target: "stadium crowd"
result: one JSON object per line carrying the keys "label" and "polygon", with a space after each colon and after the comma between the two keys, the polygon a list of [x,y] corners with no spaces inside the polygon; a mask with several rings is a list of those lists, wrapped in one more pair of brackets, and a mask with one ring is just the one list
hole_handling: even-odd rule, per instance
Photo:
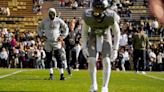
{"label": "stadium crowd", "polygon": [[[43,47],[44,43],[43,42],[44,39],[40,39],[35,33],[28,30],[24,32],[19,32],[19,28],[15,29],[15,30],[16,31],[12,32],[7,28],[0,28],[0,49],[1,47],[0,54],[0,67],[9,68],[29,68],[44,69],[47,67],[45,51]],[[115,62],[112,62],[112,67],[113,69],[126,71],[127,70],[133,70],[134,68],[133,55],[133,37],[134,33],[136,33],[139,27],[143,28],[144,32],[150,37],[154,36],[163,37],[164,35],[164,28],[158,24],[157,20],[153,19],[153,22],[148,19],[144,19],[140,21],[120,21],[121,36],[120,43],[120,47],[118,57]],[[81,51],[81,43],[80,38],[81,40],[81,18],[76,18],[76,17],[73,19],[65,19],[65,21],[68,25],[70,31],[68,36],[64,39],[63,52],[63,62],[67,62],[71,65],[72,69],[78,70],[79,69],[86,69],[87,67],[87,62]],[[160,42],[157,44],[149,42],[149,46],[146,51],[146,60],[145,64],[146,70],[163,71],[164,69],[164,52],[163,39],[161,38]],[[112,3],[112,9],[118,12],[118,13],[121,17],[126,16],[130,16],[130,12],[126,7],[130,5],[132,5],[134,0],[115,0],[115,3]],[[67,6],[67,3],[71,1],[72,0],[59,0],[61,1],[60,6]],[[101,59],[101,55],[100,55],[98,60],[97,65],[98,68],[102,68]],[[83,5],[84,4],[78,2],[83,1],[83,0],[77,0],[78,4],[79,5]],[[54,57],[54,68],[57,65]],[[88,7],[89,5],[89,0],[84,0],[85,2],[88,2]],[[65,63],[65,68],[67,68],[67,64]]]}

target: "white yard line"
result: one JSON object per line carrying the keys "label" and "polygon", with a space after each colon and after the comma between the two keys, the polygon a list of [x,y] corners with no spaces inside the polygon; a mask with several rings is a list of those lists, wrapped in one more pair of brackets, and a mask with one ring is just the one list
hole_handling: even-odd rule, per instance
{"label": "white yard line", "polygon": [[[150,75],[146,74],[144,74],[138,73],[146,77],[152,78],[155,79],[164,81],[164,78],[162,78]],[[126,73],[133,73],[131,72],[123,72]],[[161,73],[163,73],[162,71]]]}
{"label": "white yard line", "polygon": [[142,75],[144,76],[155,79],[164,81],[164,78],[162,78],[158,77],[145,74],[146,75]]}
{"label": "white yard line", "polygon": [[20,71],[12,72],[12,73],[1,76],[0,75],[0,79],[10,76],[11,76],[18,73],[25,71],[26,70],[18,70]]}

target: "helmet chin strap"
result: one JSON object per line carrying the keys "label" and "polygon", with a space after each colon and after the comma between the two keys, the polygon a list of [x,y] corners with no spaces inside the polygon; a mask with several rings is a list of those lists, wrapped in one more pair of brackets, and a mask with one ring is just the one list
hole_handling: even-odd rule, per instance
{"label": "helmet chin strap", "polygon": [[101,23],[105,17],[105,15],[102,11],[102,13],[94,13],[93,11],[93,16],[94,16],[96,21],[99,23]]}

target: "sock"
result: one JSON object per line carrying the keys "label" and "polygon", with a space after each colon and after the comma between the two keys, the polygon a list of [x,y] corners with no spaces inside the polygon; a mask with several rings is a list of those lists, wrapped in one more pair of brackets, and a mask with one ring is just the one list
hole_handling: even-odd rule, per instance
{"label": "sock", "polygon": [[63,68],[60,68],[59,70],[60,74],[63,74],[64,72]]}
{"label": "sock", "polygon": [[53,68],[50,68],[49,70],[50,74],[53,74]]}
{"label": "sock", "polygon": [[108,88],[108,84],[110,79],[111,67],[111,65],[109,57],[105,57],[104,59],[103,57],[103,63],[102,61],[103,65],[103,82],[102,86],[106,88]]}
{"label": "sock", "polygon": [[90,57],[88,60],[88,69],[90,74],[92,85],[90,85],[94,87],[92,88],[95,90],[97,90],[97,76],[96,78],[97,74],[96,76],[97,71],[96,66],[96,58]]}

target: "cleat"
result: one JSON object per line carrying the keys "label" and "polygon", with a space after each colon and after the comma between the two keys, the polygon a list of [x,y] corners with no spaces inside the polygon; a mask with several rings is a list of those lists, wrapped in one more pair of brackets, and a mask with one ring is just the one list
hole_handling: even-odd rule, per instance
{"label": "cleat", "polygon": [[94,86],[91,86],[89,92],[97,92],[97,86],[93,87]]}
{"label": "cleat", "polygon": [[49,80],[54,80],[54,78],[53,74],[50,74]]}
{"label": "cleat", "polygon": [[66,80],[66,79],[62,73],[60,76],[60,80]]}
{"label": "cleat", "polygon": [[108,92],[108,88],[106,87],[102,87],[102,88],[101,92]]}
{"label": "cleat", "polygon": [[88,92],[98,92],[95,90],[91,91]]}
{"label": "cleat", "polygon": [[144,75],[147,73],[144,71],[140,72]]}
{"label": "cleat", "polygon": [[61,77],[60,80],[66,80],[66,78],[65,77]]}

